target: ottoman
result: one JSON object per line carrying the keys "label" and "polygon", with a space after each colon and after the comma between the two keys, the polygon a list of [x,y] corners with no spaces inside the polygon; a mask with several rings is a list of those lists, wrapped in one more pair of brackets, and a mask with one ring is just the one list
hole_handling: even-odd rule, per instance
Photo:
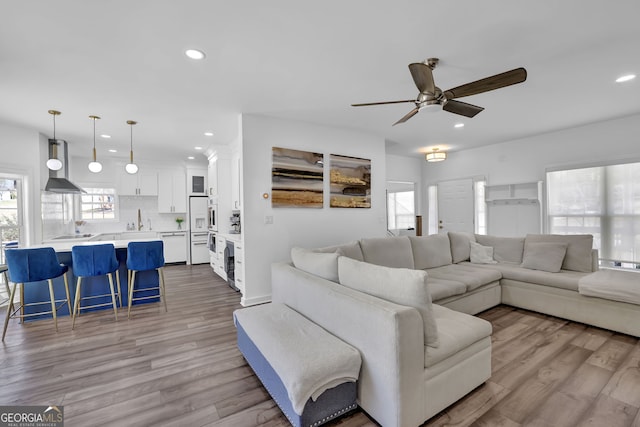
{"label": "ottoman", "polygon": [[237,329],[238,348],[267,390],[294,427],[318,426],[356,408],[357,384],[361,362],[360,354],[356,349],[326,331],[300,314],[283,304],[270,303],[236,310],[233,318]]}

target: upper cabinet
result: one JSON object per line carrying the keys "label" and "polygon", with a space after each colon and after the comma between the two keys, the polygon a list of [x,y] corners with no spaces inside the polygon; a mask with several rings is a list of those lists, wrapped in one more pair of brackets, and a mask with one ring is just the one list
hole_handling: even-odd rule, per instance
{"label": "upper cabinet", "polygon": [[118,194],[126,196],[158,196],[158,175],[156,172],[140,171],[138,173],[134,174],[123,173],[119,174],[118,187]]}
{"label": "upper cabinet", "polygon": [[241,209],[241,202],[240,191],[242,184],[241,180],[242,172],[241,166],[242,166],[240,153],[236,151],[232,154],[231,167],[231,189],[232,205],[232,209]]}
{"label": "upper cabinet", "polygon": [[209,161],[208,170],[208,196],[218,196],[218,163],[217,159],[213,159]]}
{"label": "upper cabinet", "polygon": [[163,172],[158,175],[158,213],[186,213],[187,209],[187,193],[186,176],[184,172]]}
{"label": "upper cabinet", "polygon": [[209,195],[208,180],[207,168],[187,168],[187,190],[189,196],[200,196]]}

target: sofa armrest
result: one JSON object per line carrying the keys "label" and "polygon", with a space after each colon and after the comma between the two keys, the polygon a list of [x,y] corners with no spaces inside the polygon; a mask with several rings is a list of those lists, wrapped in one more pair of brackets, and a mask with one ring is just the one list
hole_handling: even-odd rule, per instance
{"label": "sofa armrest", "polygon": [[382,425],[399,427],[420,425],[424,420],[424,354],[423,321],[418,311],[414,308],[392,303],[343,286],[299,270],[288,263],[274,263],[272,267],[272,301],[285,304],[360,351],[362,358],[362,366],[358,383],[358,399],[360,406]]}
{"label": "sofa armrest", "polygon": [[592,249],[591,253],[592,259],[592,271],[594,272],[599,270],[599,254],[598,249]]}

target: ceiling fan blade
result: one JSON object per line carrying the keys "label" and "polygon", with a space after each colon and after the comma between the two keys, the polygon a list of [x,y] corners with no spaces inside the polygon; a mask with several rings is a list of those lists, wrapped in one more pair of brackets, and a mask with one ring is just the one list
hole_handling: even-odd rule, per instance
{"label": "ceiling fan blade", "polygon": [[416,100],[413,99],[409,100],[404,100],[394,101],[380,102],[366,103],[352,104],[350,105],[354,107],[365,106],[381,105],[390,104],[403,103],[412,102],[416,102],[414,101]]}
{"label": "ceiling fan blade", "polygon": [[477,94],[524,82],[526,80],[527,74],[526,70],[522,67],[485,78],[450,89],[444,92],[445,97],[448,99],[453,99]]}
{"label": "ceiling fan blade", "polygon": [[418,113],[419,109],[416,107],[403,117],[395,123],[392,125],[394,126],[397,124],[406,122],[408,120],[416,114]]}
{"label": "ceiling fan blade", "polygon": [[443,106],[443,110],[471,118],[478,114],[480,112],[484,110],[484,108],[467,103],[455,100],[448,100]]}
{"label": "ceiling fan blade", "polygon": [[428,93],[433,95],[435,92],[435,85],[434,81],[431,67],[423,63],[411,63],[409,67],[412,77],[416,86],[421,93]]}

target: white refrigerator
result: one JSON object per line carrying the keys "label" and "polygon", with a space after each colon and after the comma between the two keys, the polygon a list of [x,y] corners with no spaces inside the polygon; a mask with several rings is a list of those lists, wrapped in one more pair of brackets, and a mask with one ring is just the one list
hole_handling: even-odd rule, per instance
{"label": "white refrigerator", "polygon": [[208,198],[205,196],[192,196],[189,198],[190,244],[190,264],[196,264],[209,263],[208,236]]}

